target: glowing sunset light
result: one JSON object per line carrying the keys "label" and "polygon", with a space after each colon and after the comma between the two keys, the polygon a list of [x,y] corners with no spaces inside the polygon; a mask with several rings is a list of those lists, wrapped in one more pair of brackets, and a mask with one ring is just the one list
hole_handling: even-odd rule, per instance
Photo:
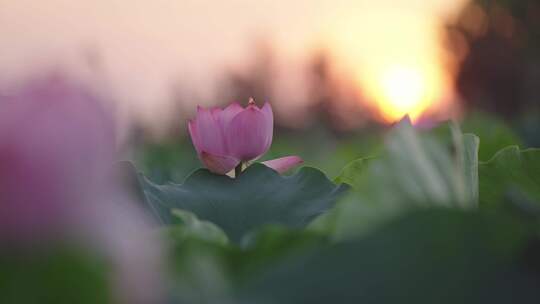
{"label": "glowing sunset light", "polygon": [[335,13],[333,26],[328,28],[326,34],[327,40],[344,64],[344,70],[351,71],[360,91],[365,98],[364,103],[373,113],[375,118],[387,123],[398,121],[405,115],[409,115],[413,122],[428,113],[442,119],[452,117],[455,106],[452,102],[453,94],[450,71],[446,65],[445,52],[442,47],[439,29],[443,25],[436,12],[438,7],[435,0],[432,7],[420,5],[414,9],[406,5],[407,1],[382,1],[377,6],[359,4],[356,10],[351,9],[340,11]]}
{"label": "glowing sunset light", "polygon": [[375,73],[376,76],[370,77],[365,86],[369,100],[373,103],[377,115],[385,122],[394,122],[401,119],[404,115],[409,115],[413,121],[417,120],[425,111],[433,107],[439,106],[438,102],[443,96],[443,87],[448,84],[444,81],[438,69],[419,66],[395,64],[391,64],[386,68],[381,68],[379,73]]}
{"label": "glowing sunset light", "polygon": [[409,113],[414,118],[425,109],[424,96],[426,92],[426,81],[420,71],[413,68],[401,67],[394,67],[384,71],[380,80],[381,88],[381,98],[380,107],[383,115],[390,120],[398,119]]}

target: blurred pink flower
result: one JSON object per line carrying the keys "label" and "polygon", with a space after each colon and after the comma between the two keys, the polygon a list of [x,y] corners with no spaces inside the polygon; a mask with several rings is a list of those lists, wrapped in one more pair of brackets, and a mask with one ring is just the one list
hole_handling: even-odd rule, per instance
{"label": "blurred pink flower", "polygon": [[79,211],[75,207],[88,198],[105,182],[113,161],[115,145],[112,123],[95,98],[67,83],[58,77],[53,77],[33,82],[12,95],[0,99],[0,238],[13,238],[17,240],[28,238],[37,239],[43,236],[51,236],[56,234],[52,230],[59,229],[76,217],[73,213]]}
{"label": "blurred pink flower", "polygon": [[[246,109],[237,103],[232,103],[224,109],[218,107],[207,109],[198,106],[196,118],[188,122],[188,129],[194,146],[201,161],[210,171],[219,174],[226,174],[241,163],[257,159],[267,152],[272,142],[273,130],[273,112],[269,103],[265,103],[262,108],[258,107],[251,98]],[[271,161],[263,163],[279,172],[283,172],[300,162],[279,162]],[[279,164],[279,168],[274,166]]]}
{"label": "blurred pink flower", "polygon": [[56,76],[39,79],[22,87],[11,95],[0,98],[0,246],[14,245],[35,252],[34,247],[55,244],[59,241],[84,246],[94,253],[104,255],[111,263],[112,269],[113,292],[120,303],[154,303],[160,299],[160,243],[148,237],[151,233],[151,227],[144,216],[129,199],[113,171],[115,158],[115,141],[113,121],[96,98],[62,77]]}

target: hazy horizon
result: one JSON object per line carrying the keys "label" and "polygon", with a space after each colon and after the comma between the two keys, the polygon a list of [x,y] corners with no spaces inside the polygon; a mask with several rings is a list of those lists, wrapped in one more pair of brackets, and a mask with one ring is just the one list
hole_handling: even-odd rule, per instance
{"label": "hazy horizon", "polygon": [[[173,87],[181,82],[185,95],[198,103],[211,104],[225,101],[215,99],[214,90],[223,72],[229,69],[241,69],[252,60],[252,47],[262,40],[268,42],[275,52],[279,72],[275,79],[282,84],[273,101],[279,107],[301,108],[302,103],[310,102],[299,88],[303,82],[301,71],[312,52],[322,49],[329,51],[365,93],[376,99],[392,101],[392,95],[408,96],[410,102],[416,102],[422,93],[423,103],[453,99],[438,34],[445,18],[449,18],[463,5],[463,1],[421,0],[379,1],[376,5],[369,1],[354,1],[306,0],[283,2],[267,0],[254,2],[241,0],[229,1],[83,1],[53,0],[45,2],[35,1],[4,1],[0,1],[0,41],[4,47],[0,52],[0,86],[5,87],[26,77],[37,70],[64,67],[84,79],[99,83],[116,99],[120,101],[120,107],[151,124],[159,124],[160,117],[168,114]],[[384,112],[388,119],[400,115],[412,105],[404,104],[385,108]],[[429,105],[418,105],[415,116]],[[413,79],[405,84],[400,84],[402,79]]]}

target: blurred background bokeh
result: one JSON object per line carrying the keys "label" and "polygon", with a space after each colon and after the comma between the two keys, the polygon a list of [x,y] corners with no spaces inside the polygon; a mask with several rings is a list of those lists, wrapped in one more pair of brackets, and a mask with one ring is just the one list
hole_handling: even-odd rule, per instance
{"label": "blurred background bokeh", "polygon": [[509,143],[521,142],[523,146],[539,146],[540,62],[540,4],[534,0],[385,0],[377,1],[341,0],[252,1],[244,0],[216,1],[212,0],[134,1],[2,0],[0,6],[0,91],[6,95],[21,82],[40,73],[63,71],[111,100],[109,107],[116,117],[120,138],[118,143],[126,158],[135,160],[139,167],[157,181],[181,181],[192,170],[200,166],[186,132],[186,120],[194,114],[197,105],[224,105],[236,100],[245,104],[251,96],[259,103],[269,101],[274,109],[277,134],[268,158],[295,153],[305,158],[307,165],[319,167],[334,177],[346,163],[359,157],[377,154],[381,131],[407,114],[420,127],[433,128],[439,120],[462,119],[464,131],[473,131],[482,137],[480,160],[487,160],[495,150]]}

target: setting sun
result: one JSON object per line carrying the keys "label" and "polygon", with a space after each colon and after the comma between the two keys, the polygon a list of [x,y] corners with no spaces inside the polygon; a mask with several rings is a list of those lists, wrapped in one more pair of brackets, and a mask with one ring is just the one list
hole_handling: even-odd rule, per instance
{"label": "setting sun", "polygon": [[352,71],[359,90],[365,98],[365,104],[381,122],[391,123],[399,120],[407,114],[414,122],[427,113],[441,117],[452,115],[452,87],[440,44],[440,34],[436,29],[440,26],[437,19],[424,12],[388,10],[387,2],[378,9],[371,6],[368,11],[365,7],[360,6],[358,10],[341,11],[337,22],[327,30],[328,43],[335,48],[340,59],[344,60],[345,68]]}
{"label": "setting sun", "polygon": [[366,84],[367,93],[372,101],[376,111],[381,119],[386,122],[393,122],[398,120],[408,114],[413,121],[418,119],[425,111],[432,107],[437,105],[437,102],[443,94],[442,92],[443,80],[439,69],[420,64],[415,65],[397,64],[389,64],[386,66],[381,66],[375,71],[371,75]]}
{"label": "setting sun", "polygon": [[394,67],[383,72],[380,80],[381,92],[381,102],[380,106],[383,113],[382,114],[393,120],[398,119],[407,114],[414,116],[418,113],[424,110],[423,100],[426,90],[426,85],[425,80],[421,72],[413,68],[403,67]]}

